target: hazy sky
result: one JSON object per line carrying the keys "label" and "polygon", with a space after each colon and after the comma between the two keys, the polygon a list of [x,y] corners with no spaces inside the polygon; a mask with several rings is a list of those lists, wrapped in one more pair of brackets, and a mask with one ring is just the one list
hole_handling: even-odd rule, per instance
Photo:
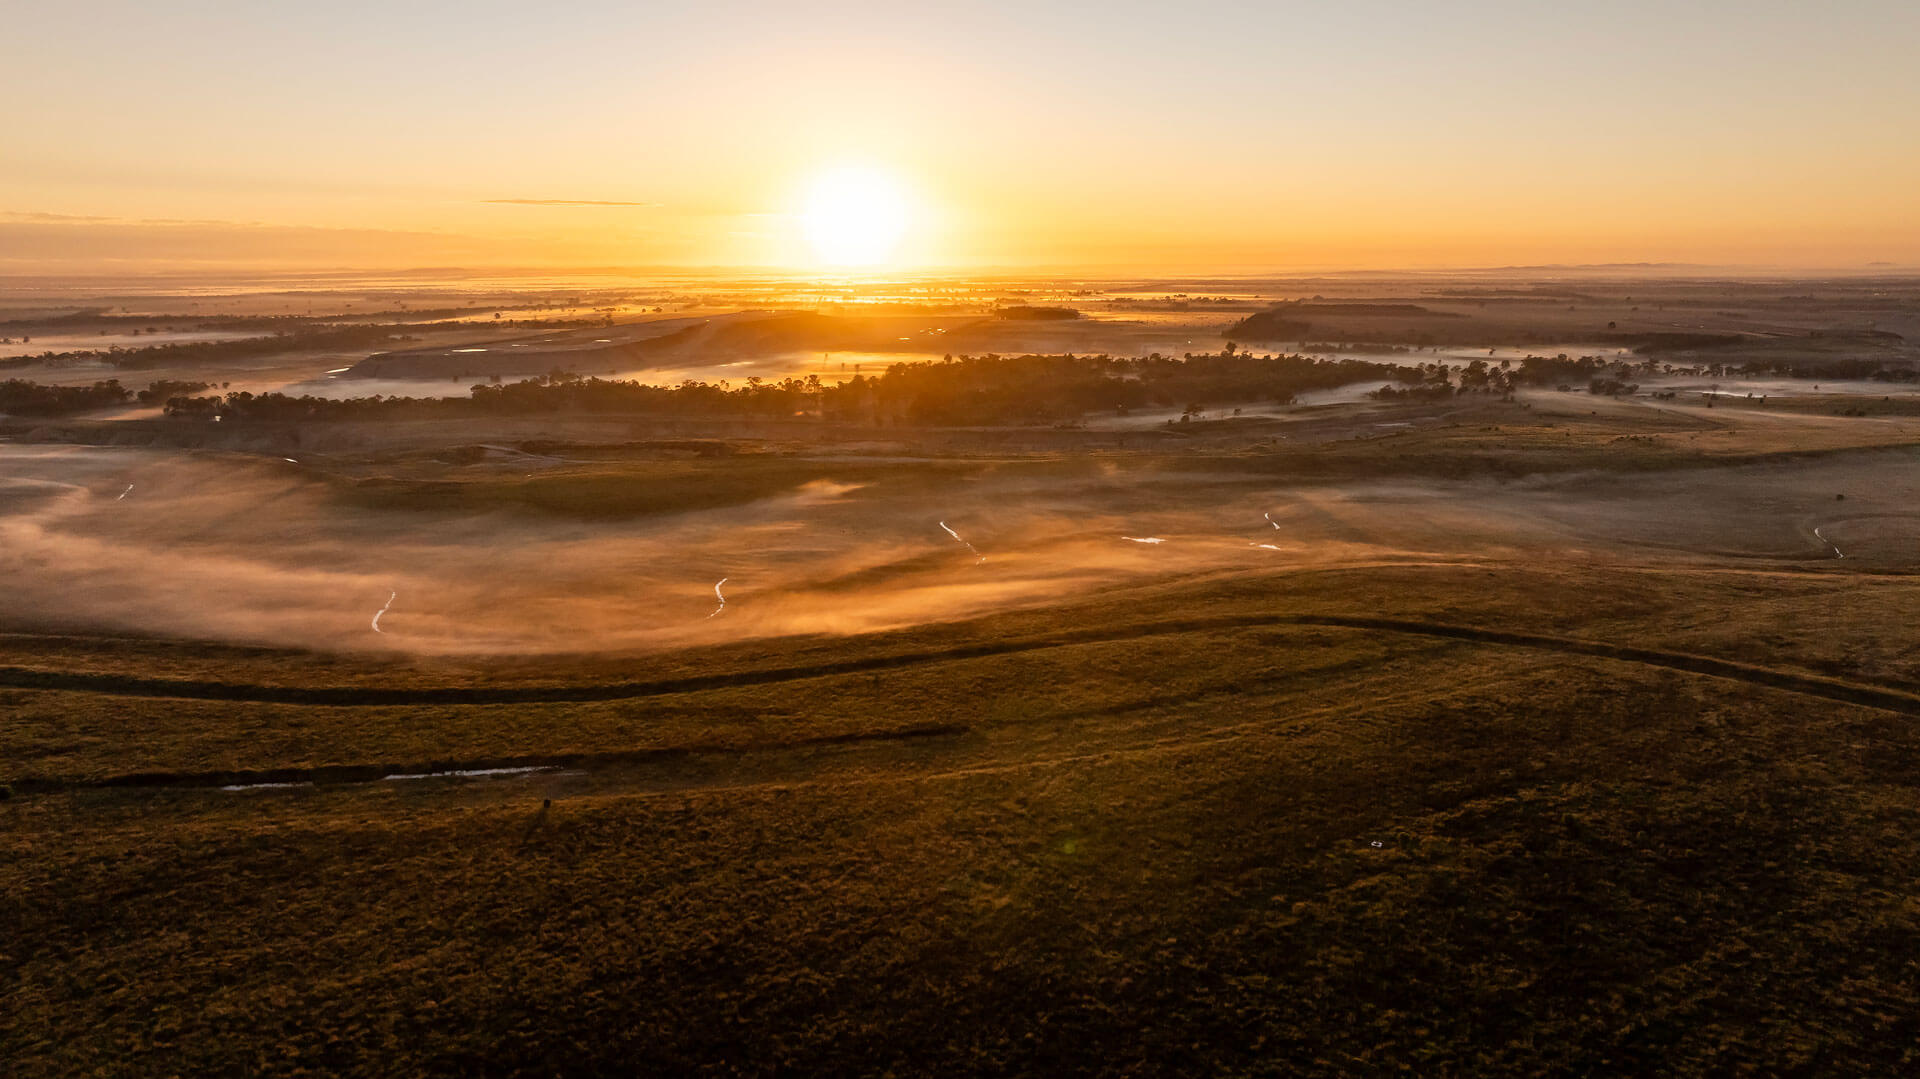
{"label": "hazy sky", "polygon": [[907,190],[915,217],[901,256],[915,264],[1257,269],[1637,261],[1837,267],[1920,263],[1920,2],[1336,2],[909,5],[748,3],[129,2],[12,2],[0,75],[0,273],[194,260],[313,265],[794,264],[808,257],[792,215],[812,175],[850,162],[888,171]]}

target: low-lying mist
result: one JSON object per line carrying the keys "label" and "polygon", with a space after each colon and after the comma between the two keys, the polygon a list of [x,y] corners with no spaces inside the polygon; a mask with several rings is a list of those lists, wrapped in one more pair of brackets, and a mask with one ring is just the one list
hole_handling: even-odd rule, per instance
{"label": "low-lying mist", "polygon": [[[778,635],[860,633],[1057,603],[1092,590],[1176,575],[1260,574],[1381,562],[1758,559],[1903,561],[1912,555],[1914,470],[1879,468],[1868,486],[1858,463],[1836,462],[1510,482],[1387,482],[1302,486],[1222,472],[1129,471],[1125,464],[1089,462],[1065,473],[989,465],[907,483],[836,482],[831,468],[774,496],[708,510],[591,519],[511,507],[483,512],[365,507],[306,464],[268,458],[89,448],[0,447],[0,628],[128,633],[341,651],[398,650],[428,653],[641,650]],[[1857,491],[1852,502],[1834,502],[1834,489]]]}

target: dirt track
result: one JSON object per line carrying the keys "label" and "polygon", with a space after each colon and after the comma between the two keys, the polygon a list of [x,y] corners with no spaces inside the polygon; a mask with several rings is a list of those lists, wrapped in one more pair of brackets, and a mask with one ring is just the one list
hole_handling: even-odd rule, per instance
{"label": "dirt track", "polygon": [[760,685],[1155,636],[1277,626],[1315,626],[1402,633],[1540,649],[1668,668],[1920,716],[1920,694],[1702,656],[1577,639],[1421,621],[1328,615],[1232,615],[1101,628],[1015,641],[984,643],[821,664],[771,668],[643,682],[514,687],[431,687],[412,689],[277,686],[196,680],[178,680],[49,671],[15,667],[0,668],[0,687],[116,695],[336,707],[564,703],[625,700],[734,687]]}
{"label": "dirt track", "polygon": [[[1680,671],[1920,717],[1920,693],[1680,652],[1619,645],[1605,642],[1425,621],[1330,615],[1261,615],[1253,614],[1156,622],[811,665],[782,667],[646,682],[540,687],[438,687],[411,689],[273,686],[0,668],[0,687],[131,696],[345,707],[409,705],[483,705],[624,700],[868,672],[1074,646],[1198,632],[1294,626],[1394,633],[1549,651]],[[23,780],[22,790],[52,790],[72,787],[221,786],[234,784],[367,782],[401,774],[478,769],[608,766],[681,758],[722,748],[693,746],[616,752],[524,755],[467,760],[184,773],[133,773],[80,784]],[[969,731],[962,725],[933,725],[894,731],[837,736],[769,747],[779,749],[960,736]]]}

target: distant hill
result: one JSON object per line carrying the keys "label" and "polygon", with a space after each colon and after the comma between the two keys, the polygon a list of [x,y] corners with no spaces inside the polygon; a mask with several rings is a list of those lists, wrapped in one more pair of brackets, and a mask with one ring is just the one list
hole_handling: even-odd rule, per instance
{"label": "distant hill", "polygon": [[1228,329],[1223,336],[1234,341],[1298,341],[1306,339],[1312,323],[1289,319],[1272,310],[1257,313],[1241,320]]}
{"label": "distant hill", "polygon": [[[1399,303],[1295,301],[1283,302],[1243,319],[1228,329],[1224,336],[1235,341],[1298,341],[1307,339],[1309,330],[1319,323],[1323,333],[1341,337],[1361,329],[1348,320],[1365,319],[1457,319],[1463,316],[1451,312],[1435,311],[1415,304]],[[1366,332],[1391,336],[1407,332],[1401,324],[1377,325],[1365,327]],[[1328,319],[1334,320],[1332,325],[1323,324]]]}

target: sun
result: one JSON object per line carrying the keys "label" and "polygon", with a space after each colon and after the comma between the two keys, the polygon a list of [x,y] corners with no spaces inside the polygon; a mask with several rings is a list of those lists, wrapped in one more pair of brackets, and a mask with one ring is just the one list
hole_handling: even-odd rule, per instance
{"label": "sun", "polygon": [[838,266],[872,266],[886,263],[892,258],[910,224],[909,203],[901,186],[885,172],[865,167],[841,167],[818,175],[809,188],[801,220],[815,257],[822,264]]}

